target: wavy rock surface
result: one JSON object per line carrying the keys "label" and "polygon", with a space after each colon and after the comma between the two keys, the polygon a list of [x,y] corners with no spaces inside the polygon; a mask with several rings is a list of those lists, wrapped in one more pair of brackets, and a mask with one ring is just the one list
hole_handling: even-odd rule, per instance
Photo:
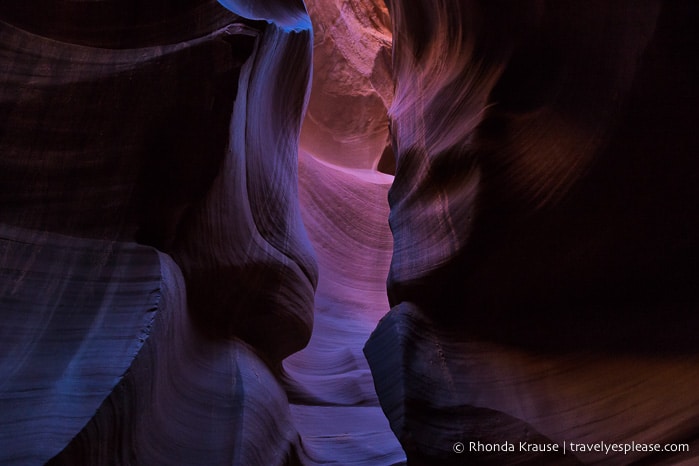
{"label": "wavy rock surface", "polygon": [[321,162],[302,151],[300,161],[299,185],[303,219],[318,258],[319,280],[315,300],[315,316],[313,333],[308,347],[284,360],[284,367],[292,414],[301,435],[307,464],[383,465],[403,464],[405,457],[380,408],[367,362],[362,352],[362,347],[379,320],[389,309],[385,287],[385,280],[390,262],[392,241],[387,221],[388,207],[386,195],[393,177],[379,173],[369,180],[363,170],[348,170]]}
{"label": "wavy rock surface", "polygon": [[[444,0],[436,2],[391,2],[396,93],[390,112],[397,163],[396,177],[389,194],[394,251],[389,280],[390,313],[379,325],[365,348],[381,403],[413,464],[460,464],[464,461],[505,464],[567,461],[619,465],[638,460],[660,465],[696,460],[696,428],[699,410],[697,359],[697,246],[699,194],[699,141],[691,117],[699,101],[695,60],[699,46],[691,25],[699,16],[692,2],[591,2],[518,2],[504,9],[489,2]],[[453,453],[454,441],[517,442],[535,439],[544,442],[690,443],[690,453],[631,454],[570,453],[564,458],[543,454]]]}
{"label": "wavy rock surface", "polygon": [[306,345],[311,332],[316,266],[300,218],[296,190],[298,137],[310,76],[310,22],[299,2],[266,2],[264,9],[241,2],[227,2],[226,7],[255,21],[241,18],[212,1],[156,2],[146,7],[138,2],[36,2],[3,2],[0,8],[0,119],[0,271],[2,382],[0,386],[0,463],[9,464],[72,464],[285,464],[297,461],[298,435],[291,421],[288,400],[272,369],[286,356]]}

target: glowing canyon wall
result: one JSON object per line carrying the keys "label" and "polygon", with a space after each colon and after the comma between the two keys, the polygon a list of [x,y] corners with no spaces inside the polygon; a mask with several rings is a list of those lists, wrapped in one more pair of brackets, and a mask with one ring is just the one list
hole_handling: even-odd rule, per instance
{"label": "glowing canyon wall", "polygon": [[[697,291],[699,287],[699,136],[692,117],[698,104],[699,9],[689,1],[609,1],[371,0],[265,0],[95,1],[3,0],[0,11],[0,464],[273,465],[626,464],[690,464],[698,459],[699,379]],[[613,454],[596,451],[526,452],[519,444],[621,443],[688,444],[690,452]],[[491,446],[509,444],[517,451],[499,451]]]}

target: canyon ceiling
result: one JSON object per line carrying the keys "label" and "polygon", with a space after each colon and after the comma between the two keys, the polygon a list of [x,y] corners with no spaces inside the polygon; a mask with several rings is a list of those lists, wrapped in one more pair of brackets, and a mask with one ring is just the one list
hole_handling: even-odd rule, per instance
{"label": "canyon ceiling", "polygon": [[[693,1],[468,0],[152,0],[2,0],[0,16],[0,465],[204,465],[697,464],[699,453],[699,137],[694,115],[699,107],[699,7]],[[526,445],[601,445],[656,445],[680,451],[608,450],[527,451]]]}

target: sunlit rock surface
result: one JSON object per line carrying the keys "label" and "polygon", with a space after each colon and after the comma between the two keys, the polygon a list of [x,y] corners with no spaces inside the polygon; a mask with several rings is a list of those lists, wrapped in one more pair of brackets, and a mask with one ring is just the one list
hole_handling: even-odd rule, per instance
{"label": "sunlit rock surface", "polygon": [[[694,27],[699,15],[693,2],[511,2],[505,9],[500,2],[443,0],[435,2],[390,2],[394,39],[393,63],[396,92],[390,112],[397,165],[395,180],[389,194],[394,247],[388,287],[392,308],[365,347],[383,407],[412,464],[521,464],[599,463],[690,464],[697,461],[699,359],[697,299],[698,280],[699,140],[692,118],[699,103],[697,57],[699,46]],[[568,452],[565,457],[549,453],[453,452],[454,442],[526,442],[689,443],[689,453],[632,453]]]}
{"label": "sunlit rock surface", "polygon": [[311,69],[311,23],[299,2],[266,2],[263,9],[242,2],[226,2],[227,9],[210,0],[158,3],[4,1],[0,7],[0,294],[1,313],[0,456],[1,464],[98,464],[292,464],[298,461],[299,437],[290,416],[288,401],[276,373],[282,359],[306,345],[311,333],[316,264],[301,222],[297,197],[297,146]]}
{"label": "sunlit rock surface", "polygon": [[319,159],[344,167],[376,170],[384,150],[389,144],[387,109],[391,102],[393,93],[391,74],[391,37],[388,11],[381,0],[311,0],[306,2],[314,27],[314,66],[312,91],[301,137],[301,147]]}

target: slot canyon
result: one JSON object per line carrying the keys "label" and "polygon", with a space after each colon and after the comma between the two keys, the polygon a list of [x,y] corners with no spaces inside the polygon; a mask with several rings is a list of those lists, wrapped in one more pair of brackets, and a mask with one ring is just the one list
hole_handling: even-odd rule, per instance
{"label": "slot canyon", "polygon": [[690,0],[2,0],[0,12],[0,465],[299,465],[693,465],[699,463],[699,137],[693,115],[699,106],[699,4]]}

